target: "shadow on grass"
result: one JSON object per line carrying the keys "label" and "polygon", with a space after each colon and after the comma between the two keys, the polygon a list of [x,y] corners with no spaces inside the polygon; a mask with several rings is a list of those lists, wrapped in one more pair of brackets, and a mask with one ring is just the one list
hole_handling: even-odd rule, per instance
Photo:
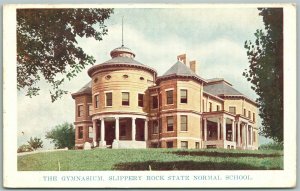
{"label": "shadow on grass", "polygon": [[267,167],[263,166],[255,166],[243,163],[225,162],[220,162],[220,163],[205,161],[207,162],[185,161],[161,162],[155,161],[154,161],[147,161],[143,162],[134,162],[122,163],[116,164],[113,168],[113,170],[151,170],[164,170],[281,170],[280,168],[276,168],[268,169]]}
{"label": "shadow on grass", "polygon": [[208,151],[176,151],[171,153],[174,154],[184,156],[188,155],[191,156],[200,156],[217,157],[254,157],[258,158],[275,157],[280,157],[284,155],[278,153],[270,154],[265,154],[247,153],[234,153],[226,152]]}

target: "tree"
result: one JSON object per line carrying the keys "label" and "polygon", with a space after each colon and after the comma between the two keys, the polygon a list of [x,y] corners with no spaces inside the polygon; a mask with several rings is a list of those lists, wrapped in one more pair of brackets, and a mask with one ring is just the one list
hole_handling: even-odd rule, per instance
{"label": "tree", "polygon": [[54,143],[55,147],[56,148],[58,149],[67,147],[70,149],[74,148],[75,142],[75,130],[72,124],[70,123],[65,122],[63,124],[55,126],[55,128],[48,132],[46,132],[46,139],[51,139],[51,143]]}
{"label": "tree", "polygon": [[39,148],[43,148],[43,141],[39,138],[35,137],[33,138],[31,137],[29,141],[27,141],[29,145],[33,150],[37,150]]}
{"label": "tree", "polygon": [[254,43],[250,41],[245,41],[245,47],[247,50],[247,54],[250,65],[248,70],[246,70],[243,74],[252,84],[252,89],[256,92],[259,97],[256,102],[259,104],[260,115],[262,119],[262,127],[260,127],[261,135],[271,138],[277,142],[283,142],[283,8],[259,8],[260,12],[259,15],[263,17],[263,21],[265,26],[265,30],[257,30],[255,34],[256,39]]}
{"label": "tree", "polygon": [[113,9],[17,9],[17,86],[18,90],[24,89],[26,92],[26,96],[32,97],[38,95],[40,88],[37,84],[42,76],[51,86],[50,94],[52,102],[69,92],[60,88],[61,84],[65,81],[65,76],[69,81],[78,73],[88,65],[94,64],[95,60],[93,56],[87,54],[77,45],[76,37],[92,37],[99,41],[107,34],[108,30],[103,21],[108,19],[113,12]]}

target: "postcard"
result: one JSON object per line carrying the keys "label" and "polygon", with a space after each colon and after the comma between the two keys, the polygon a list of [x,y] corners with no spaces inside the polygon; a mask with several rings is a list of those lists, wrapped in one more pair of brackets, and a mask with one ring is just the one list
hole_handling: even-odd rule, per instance
{"label": "postcard", "polygon": [[4,120],[3,140],[4,144],[3,179],[6,188],[255,188],[259,187],[286,188],[296,187],[296,6],[292,4],[83,4],[17,4],[3,7],[3,40],[4,60],[3,64],[4,88],[3,114]]}

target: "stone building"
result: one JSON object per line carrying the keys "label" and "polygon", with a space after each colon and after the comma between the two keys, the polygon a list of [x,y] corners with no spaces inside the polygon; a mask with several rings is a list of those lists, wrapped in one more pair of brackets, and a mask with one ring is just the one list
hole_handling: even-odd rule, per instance
{"label": "stone building", "polygon": [[103,63],[92,67],[87,71],[92,80],[77,92],[72,94],[72,98],[75,99],[75,126],[76,130],[75,137],[75,148],[82,148],[98,147],[103,148],[187,148],[192,149],[207,148],[252,149],[258,149],[258,130],[256,120],[258,112],[256,103],[232,87],[230,83],[223,79],[218,78],[212,79],[204,79],[196,74],[197,68],[196,61],[188,61],[185,54],[177,56],[177,61],[163,76],[157,76],[156,70],[135,60],[135,55],[129,48],[122,46],[111,51],[111,59]]}

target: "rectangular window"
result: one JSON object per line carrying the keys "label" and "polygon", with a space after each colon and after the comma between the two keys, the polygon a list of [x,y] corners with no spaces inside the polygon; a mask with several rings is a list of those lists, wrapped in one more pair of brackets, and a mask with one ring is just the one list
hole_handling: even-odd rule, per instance
{"label": "rectangular window", "polygon": [[220,110],[220,106],[218,104],[216,107],[217,112],[218,111]]}
{"label": "rectangular window", "polygon": [[212,112],[212,104],[213,103],[209,102],[209,112]]}
{"label": "rectangular window", "polygon": [[95,108],[98,108],[99,106],[99,95],[95,95],[94,97],[95,103]]}
{"label": "rectangular window", "polygon": [[205,107],[204,100],[202,100],[202,112],[205,112]]}
{"label": "rectangular window", "polygon": [[138,94],[138,105],[139,107],[143,107],[145,105],[143,104],[144,102],[143,98],[144,100],[144,95],[142,94]]}
{"label": "rectangular window", "polygon": [[92,105],[93,104],[89,104],[88,107],[88,115],[91,116],[92,114],[92,108],[93,110]]}
{"label": "rectangular window", "polygon": [[125,106],[129,106],[129,92],[122,92],[122,105]]}
{"label": "rectangular window", "polygon": [[253,142],[256,142],[255,130],[254,132],[253,130]]}
{"label": "rectangular window", "polygon": [[255,123],[255,113],[253,113],[253,120]]}
{"label": "rectangular window", "polygon": [[199,142],[195,142],[195,148],[198,149],[200,148]]}
{"label": "rectangular window", "polygon": [[246,109],[244,109],[243,115],[246,116]]}
{"label": "rectangular window", "polygon": [[173,90],[168,90],[170,91],[166,91],[166,94],[167,104],[173,104]]}
{"label": "rectangular window", "polygon": [[173,120],[173,116],[168,116],[167,119],[167,131],[173,131],[173,123],[174,125]]}
{"label": "rectangular window", "polygon": [[229,107],[229,113],[236,114],[236,107]]}
{"label": "rectangular window", "polygon": [[188,130],[187,123],[187,117],[188,116],[184,115],[179,116],[181,117],[181,131],[187,131]]}
{"label": "rectangular window", "polygon": [[173,148],[173,141],[170,141],[166,142],[167,149],[168,148]]}
{"label": "rectangular window", "polygon": [[187,103],[187,90],[180,90],[181,94],[180,104],[181,103]]}
{"label": "rectangular window", "polygon": [[158,128],[159,129],[157,120],[154,120],[152,124],[153,124],[152,131],[153,129],[152,134],[158,134],[158,130],[159,132]]}
{"label": "rectangular window", "polygon": [[78,105],[77,110],[77,116],[80,117],[83,115],[83,105]]}
{"label": "rectangular window", "polygon": [[181,141],[181,148],[186,149],[188,148],[188,141]]}
{"label": "rectangular window", "polygon": [[93,127],[90,126],[89,129],[89,138],[93,138]]}
{"label": "rectangular window", "polygon": [[106,96],[106,106],[112,106],[112,92],[109,92],[105,94]]}
{"label": "rectangular window", "polygon": [[158,108],[158,96],[152,96],[152,108],[154,109]]}
{"label": "rectangular window", "polygon": [[248,118],[251,119],[251,111],[248,111]]}
{"label": "rectangular window", "polygon": [[79,127],[78,128],[78,139],[82,139],[83,137],[83,127],[81,126]]}

